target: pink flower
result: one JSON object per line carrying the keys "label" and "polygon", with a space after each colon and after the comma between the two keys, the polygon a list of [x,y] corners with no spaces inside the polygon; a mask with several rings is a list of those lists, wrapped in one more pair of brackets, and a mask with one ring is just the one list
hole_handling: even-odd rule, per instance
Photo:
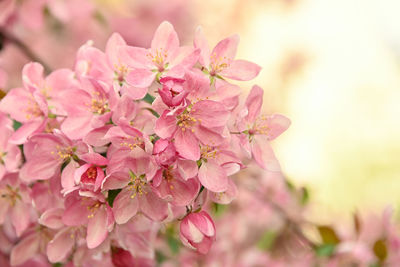
{"label": "pink flower", "polygon": [[[117,102],[117,97],[115,91],[109,88],[108,85],[90,78],[91,79],[82,79],[81,85],[84,88],[80,89],[72,89],[63,91],[59,96],[60,98],[61,105],[68,115],[61,125],[61,129],[70,139],[82,139],[92,130],[104,126],[110,119],[112,114],[111,110]],[[71,102],[71,99],[75,99],[76,101]]]}
{"label": "pink flower", "polygon": [[21,236],[22,234],[27,228],[30,222],[30,214],[31,206],[30,191],[28,187],[23,184],[21,184],[16,173],[12,174],[6,175],[0,183],[0,225],[2,225],[6,219],[10,219],[13,226],[15,230],[17,236]]}
{"label": "pink flower", "polygon": [[195,48],[199,48],[201,51],[199,61],[205,70],[209,73],[211,77],[224,77],[236,80],[245,81],[255,78],[258,74],[261,68],[254,63],[244,60],[234,60],[239,40],[239,36],[234,35],[223,40],[218,43],[211,52],[206,39],[205,38],[201,28],[199,27],[196,32],[194,43]]}
{"label": "pink flower", "polygon": [[160,79],[160,83],[164,86],[158,91],[162,100],[166,105],[170,107],[174,107],[178,106],[182,103],[189,92],[186,90],[184,90],[183,83],[186,81],[183,79],[181,79],[169,77],[165,77],[165,78]]}
{"label": "pink flower", "polygon": [[199,169],[198,176],[201,183],[204,187],[213,192],[218,192],[218,193],[226,191],[228,188],[228,176],[232,175],[241,169],[242,165],[237,157],[232,152],[225,149],[221,147],[216,147],[205,145],[201,145],[201,157],[202,163]]}
{"label": "pink flower", "polygon": [[162,22],[156,31],[152,40],[150,49],[146,49],[137,47],[126,47],[126,52],[132,59],[132,63],[129,67],[133,70],[126,77],[127,83],[135,87],[142,88],[150,87],[157,75],[168,73],[168,76],[179,78],[183,77],[185,70],[192,67],[196,62],[198,58],[199,52],[191,47],[180,47],[178,37],[172,25],[168,22]]}
{"label": "pink flower", "polygon": [[[181,162],[177,162],[177,164],[173,166],[166,168],[160,168],[153,180],[153,184],[155,188],[156,193],[163,199],[169,202],[175,206],[185,206],[190,204],[196,197],[200,189],[200,184],[197,179],[196,175],[197,171],[196,163],[192,163],[196,166],[185,165]],[[182,167],[185,174],[192,177],[184,177],[182,174]]]}
{"label": "pink flower", "polygon": [[18,146],[13,144],[8,141],[14,132],[12,126],[12,121],[4,114],[0,113],[0,182],[6,173],[15,172],[17,171],[19,166],[21,163],[21,152]]}
{"label": "pink flower", "polygon": [[62,217],[62,222],[68,226],[87,226],[86,242],[89,249],[97,247],[107,238],[108,232],[113,229],[114,221],[113,214],[111,209],[105,200],[104,196],[102,194],[98,194],[88,191],[82,192],[81,190],[80,195],[74,193],[69,195],[66,201],[65,211]]}
{"label": "pink flower", "polygon": [[87,163],[80,166],[77,162],[72,162],[65,167],[62,174],[61,180],[63,188],[63,192],[66,194],[74,190],[78,189],[83,190],[87,190],[95,192],[99,190],[102,184],[103,180],[105,176],[102,167],[108,165],[108,160],[99,154],[94,152],[90,152],[82,155],[79,158]]}
{"label": "pink flower", "polygon": [[177,151],[181,157],[191,160],[198,160],[200,157],[200,151],[199,142],[207,144],[212,143],[216,145],[222,143],[223,139],[222,135],[227,121],[229,117],[229,113],[226,109],[225,106],[218,102],[209,100],[202,100],[183,108],[178,108],[172,111],[166,110],[156,122],[155,131],[157,135],[164,139],[173,138],[175,142],[175,146]]}
{"label": "pink flower", "polygon": [[214,223],[211,217],[204,211],[189,213],[182,221],[180,225],[180,238],[183,244],[198,251],[198,252],[202,254],[206,254],[209,250],[212,244],[215,240],[216,231]]}
{"label": "pink flower", "polygon": [[161,165],[166,167],[174,163],[177,158],[177,155],[175,147],[173,143],[172,142],[165,139],[160,139],[155,142],[155,143],[153,147],[153,155],[157,164]]}
{"label": "pink flower", "polygon": [[278,114],[267,116],[259,116],[261,110],[263,99],[263,91],[259,86],[254,86],[246,99],[245,108],[239,116],[237,127],[240,133],[238,138],[241,146],[247,153],[251,153],[256,163],[261,167],[267,170],[280,172],[280,166],[270,145],[269,142],[273,140],[283,133],[290,125],[290,120],[285,116]]}
{"label": "pink flower", "polygon": [[16,144],[24,144],[28,138],[35,133],[40,132],[44,130],[47,122],[48,113],[48,109],[46,101],[43,95],[36,91],[31,93],[28,89],[22,88],[14,88],[0,101],[0,111],[9,114],[11,118],[23,124],[10,138],[9,141]]}
{"label": "pink flower", "polygon": [[60,133],[59,132],[52,134],[37,134],[30,139],[24,147],[25,156],[27,161],[20,170],[20,178],[24,181],[46,180],[60,173],[60,168],[63,163],[67,164],[71,164],[75,158],[87,152],[87,146],[80,142],[73,142]]}
{"label": "pink flower", "polygon": [[167,203],[158,197],[153,191],[152,185],[150,181],[153,177],[156,170],[154,163],[152,163],[150,156],[142,150],[133,150],[128,154],[123,151],[118,151],[114,153],[107,168],[107,176],[102,189],[122,189],[115,199],[113,205],[113,210],[116,222],[119,224],[124,224],[140,211],[148,217],[156,221],[163,221],[167,216]]}

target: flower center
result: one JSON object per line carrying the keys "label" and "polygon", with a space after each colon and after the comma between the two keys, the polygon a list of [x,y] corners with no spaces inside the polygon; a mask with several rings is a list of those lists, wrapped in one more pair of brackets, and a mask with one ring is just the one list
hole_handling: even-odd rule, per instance
{"label": "flower center", "polygon": [[186,129],[190,129],[193,133],[195,131],[192,128],[196,123],[198,120],[192,116],[191,117],[190,113],[183,113],[179,115],[178,114],[177,119],[178,120],[177,124],[181,129],[182,131],[186,131]]}
{"label": "flower center", "polygon": [[1,189],[0,192],[0,196],[1,198],[5,198],[9,202],[11,206],[14,206],[17,200],[17,199],[21,200],[21,197],[18,192],[19,192],[19,188],[13,188],[9,185],[6,185],[6,188]]}
{"label": "flower center", "polygon": [[201,157],[201,158],[206,159],[215,159],[217,157],[218,151],[214,148],[207,145],[203,146],[202,145],[200,149]]}
{"label": "flower center", "polygon": [[36,101],[35,101],[32,99],[28,101],[27,108],[23,111],[25,111],[26,115],[25,114],[26,119],[30,120],[30,119],[43,116],[43,113]]}
{"label": "flower center", "polygon": [[161,72],[165,70],[166,60],[168,56],[168,54],[166,50],[162,48],[158,49],[156,49],[154,53],[150,52],[147,55],[147,57],[151,59],[154,64],[158,69],[159,72]]}
{"label": "flower center", "polygon": [[261,135],[266,135],[269,133],[270,129],[267,124],[267,118],[265,115],[261,115],[263,116],[258,117],[251,128],[248,131],[250,135],[258,134]]}
{"label": "flower center", "polygon": [[144,142],[142,138],[138,137],[122,137],[123,141],[120,144],[120,146],[124,147],[128,147],[130,150],[134,150],[137,147],[144,149]]}
{"label": "flower center", "polygon": [[133,199],[139,194],[140,196],[147,193],[146,189],[147,183],[145,180],[145,176],[144,174],[139,176],[139,177],[135,175],[132,171],[129,171],[130,179],[130,180],[128,188],[129,191],[132,191],[130,198]]}
{"label": "flower center", "polygon": [[74,150],[74,148],[69,146],[68,147],[64,147],[57,145],[56,148],[57,151],[51,151],[52,156],[53,155],[57,155],[59,159],[63,162],[69,159],[73,156]]}
{"label": "flower center", "polygon": [[217,57],[215,53],[211,55],[210,68],[211,69],[210,74],[211,75],[213,76],[220,72],[224,69],[230,66],[228,59],[225,57]]}

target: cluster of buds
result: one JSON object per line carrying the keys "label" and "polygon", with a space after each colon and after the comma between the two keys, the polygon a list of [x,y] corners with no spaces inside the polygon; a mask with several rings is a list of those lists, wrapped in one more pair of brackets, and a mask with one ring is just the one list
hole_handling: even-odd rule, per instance
{"label": "cluster of buds", "polygon": [[209,201],[228,205],[236,196],[238,191],[231,177],[245,167],[244,163],[252,161],[269,172],[280,173],[280,167],[269,143],[290,127],[290,121],[282,115],[261,116],[263,90],[256,85],[252,88],[245,101],[240,101],[242,89],[228,80],[249,81],[258,75],[261,67],[248,61],[235,59],[239,38],[235,35],[222,40],[211,51],[200,27],[196,32],[193,45],[182,47],[171,23],[163,22],[156,31],[150,48],[129,46],[119,34],[115,33],[109,38],[104,52],[94,47],[91,42],[84,44],[78,51],[73,69],[60,69],[45,75],[43,67],[38,63],[27,63],[22,72],[23,87],[12,89],[0,102],[0,188],[1,260],[10,261],[11,265],[28,264],[68,263],[77,266],[120,266],[151,265],[157,232],[170,222],[180,221],[180,238],[183,244],[202,254],[209,251],[216,237],[216,226],[203,205]]}

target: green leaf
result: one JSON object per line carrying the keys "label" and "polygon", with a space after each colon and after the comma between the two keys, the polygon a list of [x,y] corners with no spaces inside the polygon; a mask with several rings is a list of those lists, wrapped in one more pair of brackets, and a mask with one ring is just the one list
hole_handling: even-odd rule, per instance
{"label": "green leaf", "polygon": [[62,263],[56,262],[58,263],[54,263],[53,262],[52,267],[61,267],[64,265]]}
{"label": "green leaf", "polygon": [[227,205],[223,205],[218,203],[214,203],[212,204],[213,208],[214,209],[212,209],[214,213],[215,217],[220,217],[227,209]]}
{"label": "green leaf", "polygon": [[318,230],[324,244],[331,244],[335,245],[339,243],[340,241],[340,240],[337,235],[333,228],[332,228],[328,226],[318,226]]}
{"label": "green leaf", "polygon": [[257,247],[262,250],[267,251],[271,249],[272,248],[277,237],[277,233],[273,231],[269,231],[269,230],[265,232],[264,233],[261,238],[257,243]]}
{"label": "green leaf", "polygon": [[160,264],[167,260],[167,257],[163,254],[164,253],[158,250],[156,250],[155,253],[156,262],[159,264]]}
{"label": "green leaf", "polygon": [[21,123],[15,120],[13,120],[13,127],[15,131],[19,129],[22,125]]}
{"label": "green leaf", "polygon": [[173,254],[178,254],[180,249],[180,241],[175,237],[171,235],[167,235],[167,242],[170,249]]}
{"label": "green leaf", "polygon": [[335,245],[333,244],[324,244],[320,246],[318,246],[315,250],[317,256],[322,257],[328,257],[332,255],[335,251]]}
{"label": "green leaf", "polygon": [[147,93],[146,95],[142,100],[150,104],[152,104],[155,98],[155,97]]}
{"label": "green leaf", "polygon": [[299,190],[301,190],[301,194],[300,201],[302,205],[306,205],[308,202],[310,197],[309,194],[309,190],[305,187],[303,187]]}
{"label": "green leaf", "polygon": [[386,240],[382,239],[380,239],[376,241],[373,246],[373,250],[375,255],[379,260],[381,262],[383,262],[387,257],[388,253],[387,249]]}
{"label": "green leaf", "polygon": [[108,196],[107,200],[111,208],[112,206],[113,208],[113,203],[116,197],[121,191],[123,189],[117,189],[113,190],[109,190],[108,192]]}

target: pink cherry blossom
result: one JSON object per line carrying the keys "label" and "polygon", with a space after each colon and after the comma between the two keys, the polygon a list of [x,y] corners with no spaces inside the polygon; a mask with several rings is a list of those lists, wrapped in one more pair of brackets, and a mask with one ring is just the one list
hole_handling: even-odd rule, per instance
{"label": "pink cherry blossom", "polygon": [[257,76],[261,68],[254,63],[244,60],[234,60],[239,40],[239,36],[234,35],[223,40],[218,43],[211,52],[206,39],[205,38],[201,28],[197,28],[196,34],[194,42],[194,46],[201,50],[199,61],[203,67],[212,77],[217,76],[243,81],[251,80]]}
{"label": "pink cherry blossom", "polygon": [[129,66],[132,69],[126,78],[127,82],[134,87],[143,88],[149,87],[159,73],[161,74],[168,73],[168,76],[179,78],[183,76],[186,69],[191,68],[196,62],[200,51],[188,46],[179,47],[179,38],[172,25],[168,22],[162,22],[155,33],[151,44],[151,48],[147,49],[136,47],[126,47],[126,53],[131,57],[133,64]]}

